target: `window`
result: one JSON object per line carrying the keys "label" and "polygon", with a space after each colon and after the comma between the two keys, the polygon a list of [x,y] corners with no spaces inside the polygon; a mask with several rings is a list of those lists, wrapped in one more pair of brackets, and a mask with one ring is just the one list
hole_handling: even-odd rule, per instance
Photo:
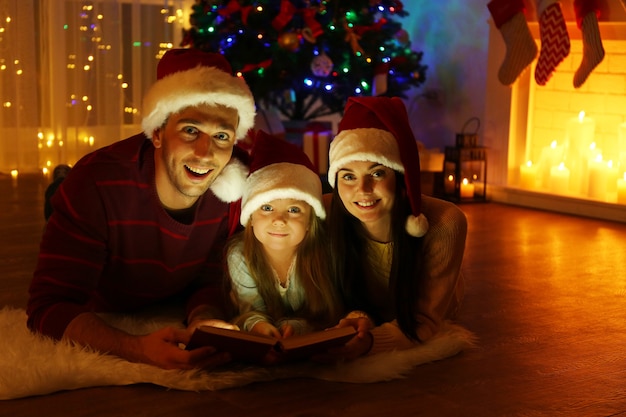
{"label": "window", "polygon": [[154,81],[158,59],[166,50],[179,45],[187,9],[192,8],[187,0],[4,0],[0,15],[0,95],[2,103],[0,110],[0,173],[16,169],[22,172],[40,172],[61,163],[73,164],[81,157],[92,150],[140,132],[141,100],[146,90]]}

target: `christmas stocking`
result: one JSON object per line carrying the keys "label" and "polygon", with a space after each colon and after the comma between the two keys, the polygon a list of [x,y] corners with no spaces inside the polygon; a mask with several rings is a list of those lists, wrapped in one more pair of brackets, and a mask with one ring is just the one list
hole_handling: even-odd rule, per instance
{"label": "christmas stocking", "polygon": [[498,73],[498,78],[501,83],[505,85],[509,85],[513,83],[521,73],[535,58],[537,54],[537,46],[529,30],[524,13],[524,5],[523,0],[491,0],[487,6],[494,20],[496,27],[500,30],[506,45],[506,55]]}
{"label": "christmas stocking", "polygon": [[595,0],[574,0],[574,9],[576,16],[577,25],[582,30],[583,50],[583,57],[580,65],[574,76],[573,84],[575,88],[581,87],[594,68],[603,60],[605,52],[602,43],[598,24],[599,10]]}
{"label": "christmas stocking", "polygon": [[537,0],[537,15],[539,18],[539,23],[541,42],[541,48],[539,57],[535,71],[535,79],[538,85],[545,85],[552,75],[557,66],[566,58],[570,51],[570,41],[562,11],[558,0]]}

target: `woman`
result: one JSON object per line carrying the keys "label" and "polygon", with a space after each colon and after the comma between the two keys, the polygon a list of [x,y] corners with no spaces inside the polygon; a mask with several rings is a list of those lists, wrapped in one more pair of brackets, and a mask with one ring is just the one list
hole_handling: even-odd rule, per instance
{"label": "woman", "polygon": [[462,293],[460,273],[468,224],[463,212],[452,203],[421,195],[420,188],[418,148],[409,124],[405,106],[399,98],[377,97],[349,98],[336,136],[330,146],[328,178],[333,190],[329,213],[329,230],[334,269],[349,315],[339,323],[340,327],[351,325],[359,329],[359,336],[335,354],[347,359],[388,350],[408,349],[426,341],[437,333],[444,320],[452,318],[458,307]]}

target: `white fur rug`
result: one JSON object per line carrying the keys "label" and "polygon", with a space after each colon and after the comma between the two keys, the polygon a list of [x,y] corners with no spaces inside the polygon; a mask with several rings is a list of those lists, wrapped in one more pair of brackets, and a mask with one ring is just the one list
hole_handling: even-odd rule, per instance
{"label": "white fur rug", "polygon": [[[404,377],[414,366],[450,357],[474,345],[475,338],[473,334],[459,325],[447,323],[438,335],[419,347],[403,351],[388,352],[361,358],[352,362],[329,366],[312,363],[302,363],[273,367],[265,367],[234,365],[209,372],[198,370],[189,371],[165,370],[149,365],[128,362],[115,356],[107,355],[74,346],[65,342],[57,342],[29,331],[26,326],[25,310],[5,307],[0,312],[0,399],[5,400],[52,393],[57,391],[99,386],[150,383],[173,389],[192,391],[217,390],[245,385],[249,383],[296,377],[303,377],[342,382],[365,383],[384,381]],[[108,316],[109,321],[118,327],[138,333],[144,333],[166,325],[181,325],[175,319],[147,321],[129,317]]]}

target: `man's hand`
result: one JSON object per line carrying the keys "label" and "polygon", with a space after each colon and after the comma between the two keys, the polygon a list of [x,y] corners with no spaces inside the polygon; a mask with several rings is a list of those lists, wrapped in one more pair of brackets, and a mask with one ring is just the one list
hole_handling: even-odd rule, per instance
{"label": "man's hand", "polygon": [[83,313],[72,320],[64,332],[64,338],[83,346],[88,346],[98,351],[118,356],[129,361],[150,364],[166,369],[185,369],[202,368],[211,369],[230,361],[230,356],[225,353],[216,353],[213,347],[205,347],[191,351],[184,350],[181,345],[185,345],[189,342],[191,334],[188,330],[167,327],[146,335],[132,335],[109,325],[94,313]]}
{"label": "man's hand", "polygon": [[150,334],[142,336],[138,336],[138,347],[136,351],[142,354],[138,361],[151,364],[166,369],[192,369],[196,368],[211,369],[226,363],[230,360],[229,354],[222,352],[216,352],[215,348],[211,347],[203,347],[188,351],[181,348],[181,345],[185,345],[189,342],[190,336],[189,331],[168,327],[156,331]]}

